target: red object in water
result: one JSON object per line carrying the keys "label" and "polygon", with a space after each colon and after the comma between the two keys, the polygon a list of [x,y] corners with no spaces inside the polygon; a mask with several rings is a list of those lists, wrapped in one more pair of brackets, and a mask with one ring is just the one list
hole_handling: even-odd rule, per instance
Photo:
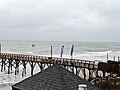
{"label": "red object in water", "polygon": [[32,43],[32,47],[35,47],[34,43],[33,45]]}

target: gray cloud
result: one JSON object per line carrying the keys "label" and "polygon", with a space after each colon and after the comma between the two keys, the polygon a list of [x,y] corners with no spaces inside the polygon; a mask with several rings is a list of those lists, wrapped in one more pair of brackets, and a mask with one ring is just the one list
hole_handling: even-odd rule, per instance
{"label": "gray cloud", "polygon": [[63,41],[64,40],[69,41],[67,40],[78,41],[120,41],[119,39],[120,27],[120,11],[119,13],[120,7],[120,1],[118,0],[67,0],[18,0],[3,0],[1,1],[0,2],[0,39],[9,39],[14,40],[12,39],[23,40],[59,40]]}

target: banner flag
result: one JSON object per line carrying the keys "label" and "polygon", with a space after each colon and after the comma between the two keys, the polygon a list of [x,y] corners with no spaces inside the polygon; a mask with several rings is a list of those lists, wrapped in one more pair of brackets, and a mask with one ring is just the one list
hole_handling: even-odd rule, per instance
{"label": "banner flag", "polygon": [[74,45],[72,45],[70,55],[72,58],[73,54]]}
{"label": "banner flag", "polygon": [[60,58],[61,56],[62,58],[63,54],[64,44],[61,48]]}

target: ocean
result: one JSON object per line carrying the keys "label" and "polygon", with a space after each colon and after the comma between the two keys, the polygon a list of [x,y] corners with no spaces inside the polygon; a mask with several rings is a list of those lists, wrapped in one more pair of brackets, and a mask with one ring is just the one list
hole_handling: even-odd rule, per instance
{"label": "ocean", "polygon": [[[33,55],[50,56],[51,54],[51,48],[50,48],[52,45],[52,51],[53,57],[60,57],[61,49],[61,48],[64,44],[63,53],[63,57],[66,58],[71,58],[70,53],[71,53],[71,49],[72,45],[74,45],[73,54],[73,58],[82,59],[82,60],[99,61],[106,62],[107,60],[107,53],[109,57],[108,59],[110,60],[114,60],[114,56],[116,61],[118,60],[118,56],[120,56],[120,42],[84,42],[62,41],[11,41],[3,40],[1,41],[0,41],[2,48],[2,52],[5,53],[15,53],[24,54]],[[30,76],[30,66],[28,66],[27,71],[27,75],[24,77],[20,76],[22,75],[21,72],[17,75],[14,75],[14,72],[12,72],[8,76],[7,71],[3,72],[0,72],[0,83],[4,83],[8,82],[11,83],[15,83],[20,81]],[[34,73],[37,73],[39,71],[38,68],[39,67],[36,67]]]}

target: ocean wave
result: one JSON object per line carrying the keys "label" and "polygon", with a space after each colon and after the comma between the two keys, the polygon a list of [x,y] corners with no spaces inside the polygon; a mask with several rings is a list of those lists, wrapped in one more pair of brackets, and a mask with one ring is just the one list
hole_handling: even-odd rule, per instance
{"label": "ocean wave", "polygon": [[106,55],[113,52],[111,51],[113,50],[109,50],[107,51],[94,52],[87,52],[87,53],[92,55],[95,56],[102,56]]}
{"label": "ocean wave", "polygon": [[34,52],[24,52],[26,53],[22,53],[25,54],[34,54]]}
{"label": "ocean wave", "polygon": [[50,52],[50,50],[42,50],[44,51],[40,51],[45,53],[46,52]]}
{"label": "ocean wave", "polygon": [[17,54],[22,54],[18,52],[14,52],[9,50],[4,50],[0,52],[4,53],[8,53]]}

